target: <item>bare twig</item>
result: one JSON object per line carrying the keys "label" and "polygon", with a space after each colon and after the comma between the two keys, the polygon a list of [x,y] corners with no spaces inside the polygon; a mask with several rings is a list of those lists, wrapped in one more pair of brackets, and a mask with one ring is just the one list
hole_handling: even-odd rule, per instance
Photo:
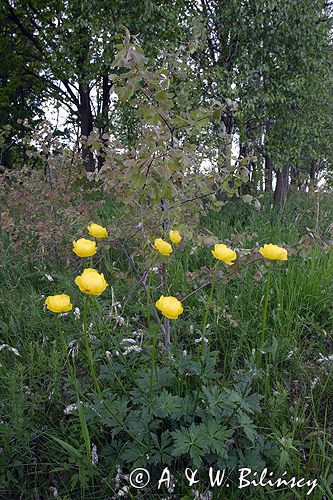
{"label": "bare twig", "polygon": [[[194,290],[184,297],[185,298],[180,299],[181,301],[182,302],[183,302],[196,293],[212,283],[212,280],[207,280],[206,282],[199,287]],[[244,265],[243,268],[248,266],[251,264],[260,260],[262,260],[262,256],[258,258],[253,260]],[[215,283],[224,280],[226,277],[226,275],[223,275],[223,276],[215,280]]]}

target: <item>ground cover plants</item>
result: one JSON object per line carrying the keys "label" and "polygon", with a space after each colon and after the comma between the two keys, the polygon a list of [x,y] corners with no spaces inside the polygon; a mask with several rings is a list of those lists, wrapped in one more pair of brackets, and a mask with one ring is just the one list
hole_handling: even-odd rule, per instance
{"label": "ground cover plants", "polygon": [[[156,248],[164,249],[158,241],[149,245],[151,260],[148,275],[143,257],[134,259],[147,280],[140,287],[127,260],[129,246],[123,254],[120,246],[112,244],[101,261],[95,260],[108,238],[94,238],[82,227],[82,236],[96,242],[97,252],[91,257],[78,257],[76,270],[17,267],[16,260],[7,251],[1,272],[4,285],[1,304],[3,341],[1,353],[2,375],[2,465],[10,463],[1,479],[4,496],[29,495],[34,489],[42,496],[57,494],[63,498],[90,497],[105,498],[121,496],[149,498],[157,494],[157,483],[163,468],[169,466],[173,478],[171,484],[163,483],[159,494],[172,498],[219,497],[221,490],[209,487],[208,467],[230,470],[230,498],[239,498],[236,470],[240,467],[272,471],[303,477],[317,477],[320,485],[312,494],[317,499],[330,489],[330,392],[331,388],[330,331],[332,312],[330,304],[332,255],[327,249],[330,213],[323,208],[323,219],[308,241],[301,232],[317,218],[312,208],[303,208],[303,223],[298,227],[293,224],[294,207],[284,214],[284,224],[263,222],[264,214],[247,205],[227,209],[228,223],[217,215],[210,219],[210,230],[235,249],[228,253],[224,247],[193,248],[190,241],[170,242],[173,248],[172,256],[164,257]],[[288,261],[266,260],[256,251],[271,239],[288,249]],[[148,468],[152,481],[142,490],[133,489],[128,481],[130,472],[139,467]],[[93,278],[92,297],[84,292],[83,269],[94,268],[95,262],[99,272],[105,272],[105,280]],[[47,306],[64,314],[48,311],[43,305],[47,297],[64,292],[69,295],[73,307],[66,301]],[[189,487],[181,473],[187,467],[200,470],[201,483]],[[161,295],[179,297],[184,311],[158,305]],[[170,319],[169,346],[163,311],[179,319]],[[288,498],[290,490],[282,487],[278,494]],[[233,224],[234,210],[239,217],[236,229]],[[225,264],[212,255],[211,250],[229,263]],[[252,495],[265,494],[257,488]],[[267,279],[273,263],[270,284]],[[94,244],[87,254],[96,252]],[[169,236],[178,241],[178,233]],[[78,251],[79,239],[73,246]]]}

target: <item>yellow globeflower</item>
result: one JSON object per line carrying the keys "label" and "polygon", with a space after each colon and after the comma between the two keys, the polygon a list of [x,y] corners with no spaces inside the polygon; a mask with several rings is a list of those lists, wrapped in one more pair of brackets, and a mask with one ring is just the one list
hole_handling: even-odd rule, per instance
{"label": "yellow globeflower", "polygon": [[106,238],[108,237],[108,233],[106,228],[102,226],[95,223],[91,223],[87,228],[90,235],[95,237],[98,238]]}
{"label": "yellow globeflower", "polygon": [[270,243],[271,244],[265,244],[263,248],[262,246],[259,250],[259,253],[265,258],[271,260],[277,260],[284,261],[288,260],[288,253],[286,249]]}
{"label": "yellow globeflower", "polygon": [[169,237],[173,244],[179,244],[181,242],[182,238],[182,237],[179,232],[180,231],[174,230],[170,230],[169,233]]}
{"label": "yellow globeflower", "polygon": [[97,250],[96,246],[96,242],[94,241],[83,238],[80,239],[76,241],[73,241],[73,252],[80,257],[89,257],[95,255]]}
{"label": "yellow globeflower", "polygon": [[70,301],[70,297],[65,294],[61,294],[59,295],[48,296],[45,301],[45,302],[47,309],[55,313],[60,313],[69,312],[72,308],[73,306]]}
{"label": "yellow globeflower", "polygon": [[222,261],[226,264],[228,265],[232,265],[235,263],[233,262],[237,257],[237,255],[235,251],[228,247],[224,244],[215,244],[214,249],[212,252],[213,256],[217,259]]}
{"label": "yellow globeflower", "polygon": [[170,319],[178,319],[178,316],[183,313],[183,308],[181,302],[176,298],[172,296],[168,296],[166,297],[162,295],[155,305],[156,305],[157,309],[161,311],[164,316]]}
{"label": "yellow globeflower", "polygon": [[155,239],[153,247],[161,253],[161,254],[165,256],[169,256],[173,251],[171,244],[162,239],[163,238],[157,238],[159,239]]}
{"label": "yellow globeflower", "polygon": [[83,271],[82,275],[76,277],[75,282],[79,288],[81,292],[85,293],[89,295],[99,296],[105,290],[107,286],[109,286],[104,277],[103,273],[99,273],[94,269],[88,268]]}

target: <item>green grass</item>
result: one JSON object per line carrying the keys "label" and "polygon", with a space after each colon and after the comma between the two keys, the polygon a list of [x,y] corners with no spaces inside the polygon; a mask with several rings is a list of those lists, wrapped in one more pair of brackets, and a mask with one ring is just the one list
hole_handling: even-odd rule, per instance
{"label": "green grass", "polygon": [[[268,443],[248,447],[246,434],[237,431],[234,437],[238,454],[231,449],[236,464],[245,466],[266,464],[274,472],[288,470],[288,477],[318,478],[320,485],[311,496],[316,499],[333,498],[332,473],[332,401],[333,361],[319,362],[320,355],[327,356],[333,354],[333,252],[323,248],[323,242],[330,240],[329,227],[333,219],[332,198],[317,198],[291,199],[281,212],[271,208],[269,200],[262,199],[262,211],[233,200],[219,214],[213,213],[203,219],[201,227],[236,248],[254,249],[265,243],[289,244],[295,251],[286,263],[274,263],[269,299],[265,352],[259,354],[267,267],[262,261],[241,267],[233,278],[217,282],[209,312],[207,335],[210,350],[218,353],[217,365],[210,368],[208,350],[201,356],[201,348],[194,341],[199,337],[210,286],[199,291],[184,302],[184,315],[172,325],[172,355],[161,352],[161,340],[152,311],[152,329],[147,326],[147,300],[143,287],[137,290],[119,313],[126,322],[110,333],[117,343],[141,329],[144,333],[142,353],[128,355],[128,368],[117,355],[108,361],[104,351],[114,352],[111,339],[91,302],[88,320],[92,322],[90,348],[104,398],[110,408],[116,409],[124,427],[119,429],[108,409],[103,407],[94,388],[85,352],[81,319],[75,321],[72,314],[60,319],[66,342],[73,348],[78,391],[82,406],[82,414],[64,415],[66,406],[77,401],[76,390],[69,376],[60,338],[52,314],[43,311],[44,296],[54,293],[69,293],[75,306],[83,310],[83,298],[73,281],[82,263],[72,267],[61,265],[51,269],[38,263],[29,264],[14,255],[4,238],[5,251],[1,257],[0,272],[1,287],[0,314],[1,342],[16,348],[20,357],[4,348],[0,353],[1,394],[0,411],[0,498],[52,498],[50,487],[56,487],[61,498],[111,498],[118,490],[114,480],[118,463],[128,473],[145,459],[129,458],[134,452],[127,430],[145,440],[145,426],[152,432],[158,419],[162,422],[160,432],[179,429],[179,422],[199,425],[204,418],[203,389],[215,386],[230,389],[237,378],[243,383],[251,370],[262,370],[262,377],[253,379],[252,391],[262,395],[261,411],[252,415],[259,437]],[[187,279],[187,271],[195,272],[204,267],[211,269],[215,263],[209,248],[193,248],[188,243],[173,255],[168,269],[171,294],[184,297],[194,289]],[[117,299],[122,303],[136,284],[125,255],[112,247],[98,267],[104,271]],[[305,489],[277,491],[256,488],[239,490],[235,485],[223,490],[223,498],[306,498]],[[184,416],[177,417],[177,400],[172,414],[149,417],[149,401],[157,401],[164,389],[193,406],[184,410]],[[191,457],[175,457],[171,467],[177,479],[176,498],[193,498],[193,493],[176,472],[191,466]],[[128,498],[166,498],[152,483],[149,490],[129,490]],[[151,343],[153,335],[158,335],[156,377],[151,370]],[[88,441],[98,447],[99,463],[93,467],[87,458]],[[106,315],[110,311],[111,293],[110,288],[97,300]],[[316,238],[301,254],[296,253],[300,240],[311,232]],[[154,274],[151,293],[154,300],[160,296],[159,277]],[[101,220],[107,221],[116,208],[106,203],[101,214]],[[150,469],[156,473],[164,466],[162,457]],[[204,458],[204,472],[214,460],[212,455]],[[221,498],[221,490],[215,489],[213,498]],[[52,276],[53,282],[47,281],[46,272]],[[152,378],[155,386],[149,390]],[[116,271],[108,264],[114,262]],[[226,419],[232,425],[232,416]]]}

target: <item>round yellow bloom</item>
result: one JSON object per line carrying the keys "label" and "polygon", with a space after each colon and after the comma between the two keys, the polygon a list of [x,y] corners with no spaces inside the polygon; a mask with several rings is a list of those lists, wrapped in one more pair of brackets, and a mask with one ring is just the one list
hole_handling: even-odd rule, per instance
{"label": "round yellow bloom", "polygon": [[48,296],[45,301],[45,302],[47,309],[55,313],[60,313],[69,312],[72,308],[73,306],[70,301],[70,297],[65,294],[61,294],[59,295]]}
{"label": "round yellow bloom", "polygon": [[259,250],[259,253],[265,258],[271,260],[277,260],[284,261],[288,260],[288,253],[286,249],[270,243],[271,244],[265,244],[263,248],[262,246]]}
{"label": "round yellow bloom", "polygon": [[157,238],[159,239],[155,239],[153,247],[161,253],[161,254],[165,256],[169,256],[173,251],[171,244],[162,239],[163,238]]}
{"label": "round yellow bloom", "polygon": [[233,262],[237,257],[237,255],[235,251],[228,247],[224,244],[215,244],[214,249],[212,252],[213,256],[217,259],[222,261],[226,264],[228,265],[232,265],[235,263]]}
{"label": "round yellow bloom", "polygon": [[182,238],[182,237],[179,232],[180,231],[174,230],[170,230],[169,233],[169,237],[173,244],[179,244],[181,242]]}
{"label": "round yellow bloom", "polygon": [[94,241],[83,238],[80,239],[76,241],[73,241],[73,252],[80,257],[89,257],[95,255],[97,250],[96,246],[96,242]]}
{"label": "round yellow bloom", "polygon": [[76,277],[75,282],[79,288],[81,292],[85,293],[89,295],[99,296],[105,290],[107,286],[109,286],[104,277],[103,273],[99,273],[94,269],[88,268],[83,271],[82,275]]}
{"label": "round yellow bloom", "polygon": [[98,238],[106,238],[108,237],[108,233],[106,228],[102,226],[95,223],[91,223],[87,228],[90,235],[95,237]]}
{"label": "round yellow bloom", "polygon": [[183,308],[181,302],[176,298],[172,296],[168,296],[166,297],[162,295],[155,305],[156,305],[157,309],[161,311],[164,316],[170,319],[178,319],[178,316],[183,313]]}

